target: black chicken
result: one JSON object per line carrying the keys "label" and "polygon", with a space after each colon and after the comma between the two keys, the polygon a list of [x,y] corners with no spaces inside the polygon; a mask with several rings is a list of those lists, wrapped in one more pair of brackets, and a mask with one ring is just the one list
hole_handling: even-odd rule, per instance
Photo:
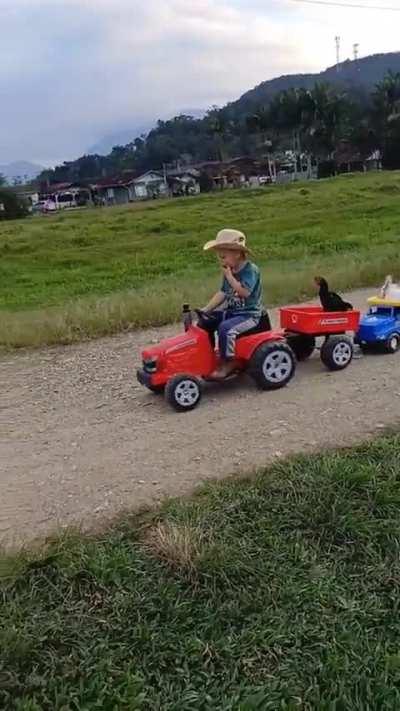
{"label": "black chicken", "polygon": [[319,295],[322,307],[323,307],[324,311],[332,312],[347,311],[353,310],[353,305],[348,302],[344,301],[340,295],[334,292],[329,291],[329,287],[325,278],[316,276],[315,281],[319,289]]}

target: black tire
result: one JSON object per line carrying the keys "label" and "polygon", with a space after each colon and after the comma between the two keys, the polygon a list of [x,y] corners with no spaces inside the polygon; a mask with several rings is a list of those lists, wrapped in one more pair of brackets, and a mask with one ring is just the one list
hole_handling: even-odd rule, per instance
{"label": "black tire", "polygon": [[262,390],[276,390],[286,386],[295,374],[296,366],[296,358],[290,346],[285,342],[267,342],[258,347],[251,358],[248,369],[248,373]]}
{"label": "black tire", "polygon": [[387,353],[392,354],[396,353],[399,349],[400,345],[400,338],[399,334],[395,333],[397,334],[393,334],[385,341],[384,346],[384,351]]}
{"label": "black tire", "polygon": [[193,410],[200,402],[202,395],[202,385],[199,379],[191,375],[182,374],[173,377],[168,382],[165,389],[165,399],[177,412],[187,412]]}
{"label": "black tire", "polygon": [[349,337],[340,335],[341,336],[333,336],[329,337],[322,347],[321,350],[321,360],[328,369],[332,371],[337,371],[345,369],[351,362],[353,358],[354,352],[353,342]]}
{"label": "black tire", "polygon": [[314,336],[303,334],[299,334],[301,335],[288,336],[287,341],[299,362],[308,359],[313,353],[315,349],[316,345],[316,340]]}

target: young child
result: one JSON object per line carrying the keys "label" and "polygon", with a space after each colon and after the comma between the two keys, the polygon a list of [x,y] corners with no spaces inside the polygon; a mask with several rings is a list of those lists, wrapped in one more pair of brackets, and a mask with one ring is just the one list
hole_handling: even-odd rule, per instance
{"label": "young child", "polygon": [[204,247],[205,251],[215,251],[220,262],[223,274],[223,279],[221,288],[211,299],[203,311],[207,314],[207,318],[200,325],[212,333],[218,330],[219,347],[221,359],[221,367],[210,376],[218,380],[226,378],[235,368],[235,346],[237,337],[258,326],[262,313],[262,287],[260,273],[258,267],[248,260],[249,250],[246,246],[246,238],[243,233],[232,229],[224,229],[218,233],[216,239],[206,243]]}

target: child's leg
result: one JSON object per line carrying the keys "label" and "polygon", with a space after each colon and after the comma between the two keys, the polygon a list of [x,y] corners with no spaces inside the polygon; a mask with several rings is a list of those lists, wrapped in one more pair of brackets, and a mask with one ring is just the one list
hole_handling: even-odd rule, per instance
{"label": "child's leg", "polygon": [[215,335],[223,319],[224,313],[223,311],[216,311],[211,313],[205,318],[201,318],[198,323],[198,326],[209,334],[212,347],[215,348]]}
{"label": "child's leg", "polygon": [[243,334],[257,326],[259,319],[246,315],[238,316],[227,319],[222,322],[218,330],[220,355],[222,360],[230,360],[234,359],[235,355],[236,340],[238,336]]}

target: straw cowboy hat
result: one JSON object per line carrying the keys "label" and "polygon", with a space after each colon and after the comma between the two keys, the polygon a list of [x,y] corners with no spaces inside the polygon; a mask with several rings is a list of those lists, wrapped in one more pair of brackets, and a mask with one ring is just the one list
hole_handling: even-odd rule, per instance
{"label": "straw cowboy hat", "polygon": [[216,239],[208,242],[204,245],[204,251],[207,251],[215,249],[222,249],[242,251],[246,253],[250,253],[250,250],[246,246],[246,236],[240,231],[232,229],[222,229],[217,235]]}

